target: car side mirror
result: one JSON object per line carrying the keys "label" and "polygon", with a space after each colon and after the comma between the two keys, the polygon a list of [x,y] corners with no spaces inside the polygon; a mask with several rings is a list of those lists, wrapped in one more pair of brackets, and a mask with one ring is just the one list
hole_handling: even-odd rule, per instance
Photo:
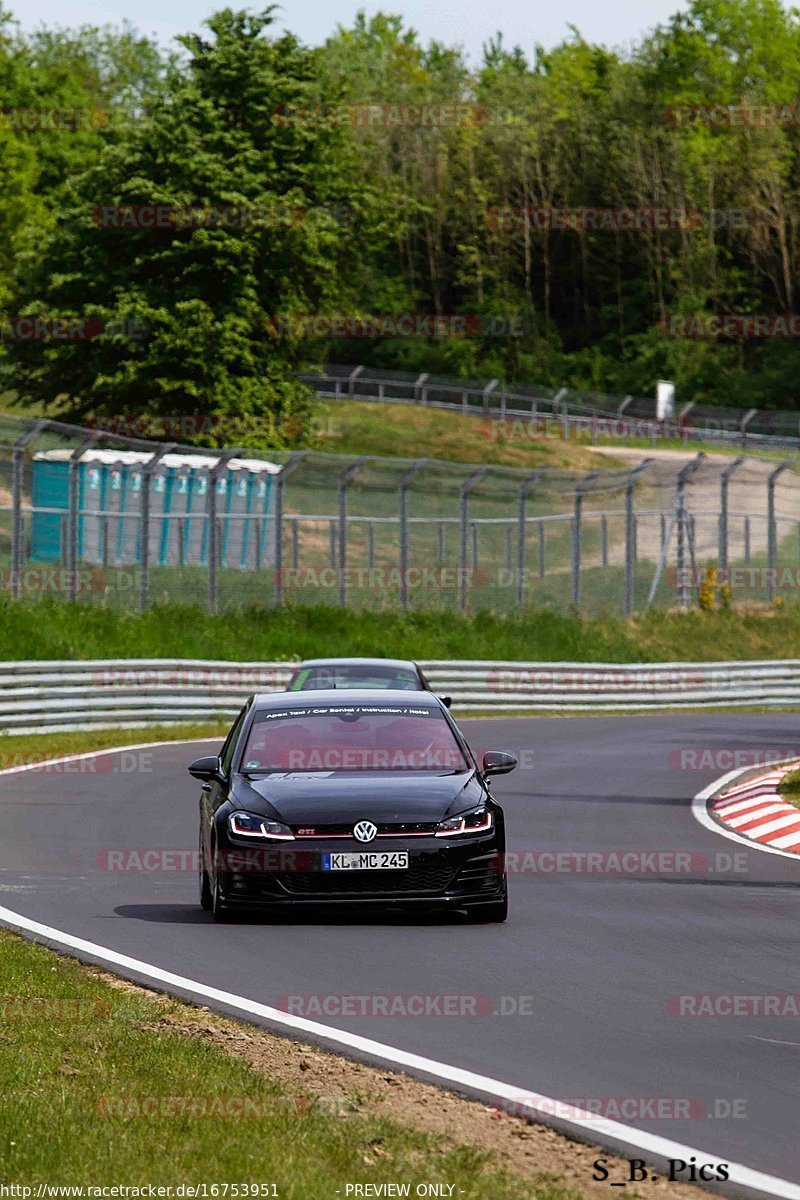
{"label": "car side mirror", "polygon": [[189,773],[195,778],[204,782],[210,782],[220,777],[220,760],[218,755],[200,757],[193,761],[188,768]]}
{"label": "car side mirror", "polygon": [[445,707],[449,710],[452,704],[452,699],[449,695],[440,697],[441,701]]}
{"label": "car side mirror", "polygon": [[518,759],[513,755],[505,752],[493,751],[489,751],[484,754],[483,761],[483,773],[485,776],[505,774],[512,772],[518,765]]}

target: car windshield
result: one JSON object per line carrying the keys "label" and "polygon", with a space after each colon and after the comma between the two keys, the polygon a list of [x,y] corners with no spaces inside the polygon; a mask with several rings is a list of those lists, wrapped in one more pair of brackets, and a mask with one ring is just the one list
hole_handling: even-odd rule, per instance
{"label": "car windshield", "polygon": [[307,772],[430,771],[462,772],[470,768],[444,715],[439,710],[406,706],[381,707],[352,705],[266,711],[256,714],[243,756],[241,770],[250,773],[273,772],[303,773]]}
{"label": "car windshield", "polygon": [[295,691],[339,689],[384,689],[414,691],[423,690],[417,674],[409,668],[402,668],[378,665],[344,665],[319,665],[298,670],[289,685],[289,690]]}

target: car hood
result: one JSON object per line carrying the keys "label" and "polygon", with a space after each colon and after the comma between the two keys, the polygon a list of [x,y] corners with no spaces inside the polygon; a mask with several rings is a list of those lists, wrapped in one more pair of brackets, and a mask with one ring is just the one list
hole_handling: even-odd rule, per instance
{"label": "car hood", "polygon": [[259,798],[285,823],[331,824],[367,819],[377,822],[416,822],[439,821],[448,815],[481,803],[487,795],[474,770],[458,773],[414,772],[412,777],[405,773],[399,778],[397,772],[329,773],[277,773],[249,779],[241,777],[235,791],[235,803],[242,808],[250,807]]}

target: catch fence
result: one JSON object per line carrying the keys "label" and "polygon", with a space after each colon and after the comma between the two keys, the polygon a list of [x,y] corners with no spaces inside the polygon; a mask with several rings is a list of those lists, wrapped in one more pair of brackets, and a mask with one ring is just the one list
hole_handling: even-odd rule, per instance
{"label": "catch fence", "polygon": [[208,450],[142,441],[53,422],[0,417],[0,590],[13,599],[44,594],[120,608],[144,608],[154,602],[185,602],[223,611],[253,605],[330,604],[377,610],[395,608],[512,612],[537,607],[632,614],[653,606],[688,606],[696,601],[708,564],[719,567],[717,599],[721,603],[791,601],[800,589],[800,475],[793,460],[695,455],[637,459],[590,472],[459,464],[422,457],[413,460],[327,455],[309,451],[263,454],[249,450]]}
{"label": "catch fence", "polygon": [[[323,399],[357,399],[441,408],[483,418],[502,427],[522,425],[531,436],[583,442],[594,446],[610,440],[658,447],[662,442],[710,443],[746,451],[800,451],[800,418],[797,411],[746,409],[689,402],[679,404],[672,419],[658,420],[654,397],[617,396],[567,387],[517,384],[505,386],[497,379],[483,380],[394,371],[358,365],[327,364],[318,371],[304,373],[302,379]],[[514,429],[505,435],[513,438]]]}

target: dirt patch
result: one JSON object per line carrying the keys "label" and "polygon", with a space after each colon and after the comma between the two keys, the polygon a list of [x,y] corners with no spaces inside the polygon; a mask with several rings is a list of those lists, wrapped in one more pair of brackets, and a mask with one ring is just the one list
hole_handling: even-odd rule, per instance
{"label": "dirt patch", "polygon": [[[494,1166],[530,1180],[544,1177],[583,1197],[608,1199],[609,1182],[593,1182],[594,1162],[599,1156],[605,1158],[610,1180],[628,1179],[628,1163],[596,1147],[584,1145],[542,1125],[535,1124],[394,1071],[360,1064],[328,1052],[219,1016],[206,1008],[198,1008],[158,995],[165,1011],[153,1028],[169,1030],[214,1043],[248,1063],[255,1070],[281,1082],[287,1091],[317,1100],[332,1116],[345,1121],[364,1116],[378,1116],[441,1140],[450,1149],[454,1141],[491,1156]],[[698,1200],[698,1188],[661,1179],[645,1186],[648,1200]],[[93,973],[114,987],[142,995],[143,989],[93,968]],[[628,1185],[627,1195],[644,1200],[645,1194]]]}

